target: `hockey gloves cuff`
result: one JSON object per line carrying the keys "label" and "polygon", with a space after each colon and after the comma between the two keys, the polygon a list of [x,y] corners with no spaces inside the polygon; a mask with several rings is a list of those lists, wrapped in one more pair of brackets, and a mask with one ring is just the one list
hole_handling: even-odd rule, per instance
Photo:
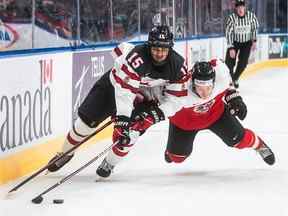
{"label": "hockey gloves cuff", "polygon": [[118,142],[118,144],[127,144],[130,142],[129,131],[130,122],[130,118],[126,116],[116,116],[115,120],[114,121],[114,129],[112,138],[114,143]]}
{"label": "hockey gloves cuff", "polygon": [[156,106],[152,106],[146,111],[141,112],[140,114],[136,116],[131,126],[131,129],[137,131],[139,131],[141,135],[142,134],[151,126],[154,124],[159,122],[165,120],[165,117],[162,111],[159,107],[155,105]]}
{"label": "hockey gloves cuff", "polygon": [[227,104],[229,110],[232,115],[238,116],[240,120],[244,120],[247,114],[247,109],[246,105],[243,101],[241,95],[240,97],[239,92],[233,89],[228,91],[225,97],[225,100]]}

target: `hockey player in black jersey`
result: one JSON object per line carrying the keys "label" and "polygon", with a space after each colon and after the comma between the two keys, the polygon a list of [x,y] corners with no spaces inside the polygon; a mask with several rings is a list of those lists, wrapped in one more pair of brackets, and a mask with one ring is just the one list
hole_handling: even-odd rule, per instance
{"label": "hockey player in black jersey", "polygon": [[[173,35],[170,31],[168,26],[158,26],[149,31],[148,40],[145,44],[135,46],[128,43],[121,43],[111,52],[115,59],[114,66],[97,81],[79,108],[78,113],[78,117],[72,128],[68,133],[61,152],[54,156],[50,161],[60,156],[65,152],[82,141],[88,136],[93,133],[99,124],[109,117],[114,119],[113,143],[116,143],[96,171],[99,176],[106,177],[110,175],[113,168],[122,158],[126,156],[136,141],[139,134],[143,134],[151,125],[161,120],[171,112],[171,108],[168,103],[162,102],[160,106],[151,106],[151,104],[159,102],[162,100],[157,93],[154,96],[152,89],[162,91],[165,87],[166,96],[165,101],[174,101],[171,103],[176,103],[183,96],[187,95],[187,82],[189,78],[184,60],[181,56],[172,49],[173,45]],[[58,170],[73,158],[74,152],[48,167],[49,171],[53,172]],[[149,108],[141,119],[134,120],[135,113],[140,111],[149,103]],[[141,102],[137,106],[137,100]],[[137,134],[131,138],[131,134]]]}
{"label": "hockey player in black jersey", "polygon": [[[238,80],[242,73],[245,69],[247,65],[251,50],[254,50],[256,47],[257,33],[258,25],[258,21],[254,13],[246,9],[245,0],[235,0],[235,12],[229,15],[226,22],[225,29],[225,33],[227,41],[227,50],[226,55],[225,62],[229,69],[235,87],[238,88],[239,84],[238,85]],[[236,68],[234,73],[234,68],[236,61],[238,55],[238,60]]]}

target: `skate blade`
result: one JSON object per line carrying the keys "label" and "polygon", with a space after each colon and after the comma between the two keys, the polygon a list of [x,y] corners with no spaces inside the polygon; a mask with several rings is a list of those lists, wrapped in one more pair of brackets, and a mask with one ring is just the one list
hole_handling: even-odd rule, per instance
{"label": "skate blade", "polygon": [[94,181],[97,182],[102,182],[103,181],[103,177],[101,177],[97,175]]}
{"label": "skate blade", "polygon": [[51,171],[47,170],[46,171],[44,174],[45,176],[49,174],[51,173],[49,172]]}
{"label": "skate blade", "polygon": [[109,181],[109,177],[105,177],[107,178],[96,175],[96,177],[94,181],[95,182],[105,182]]}
{"label": "skate blade", "polygon": [[13,192],[9,192],[4,196],[4,200],[9,200],[13,199],[16,195],[17,192],[15,191],[11,191]]}

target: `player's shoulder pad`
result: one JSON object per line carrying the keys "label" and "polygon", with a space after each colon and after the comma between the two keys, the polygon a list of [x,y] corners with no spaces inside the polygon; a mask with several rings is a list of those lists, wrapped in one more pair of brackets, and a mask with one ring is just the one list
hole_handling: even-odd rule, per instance
{"label": "player's shoulder pad", "polygon": [[111,55],[112,55],[114,59],[119,57],[122,56],[126,56],[135,46],[132,44],[127,42],[123,42],[119,44],[111,51]]}
{"label": "player's shoulder pad", "polygon": [[176,67],[175,69],[178,70],[176,69],[180,70],[183,65],[186,66],[185,64],[185,60],[180,54],[175,51],[176,50],[171,49],[170,62],[171,60]]}
{"label": "player's shoulder pad", "polygon": [[134,47],[129,54],[132,55],[136,52],[139,55],[137,56],[141,56],[141,58],[146,59],[148,56],[148,52],[149,50],[147,45],[145,44],[142,44],[138,45],[134,46]]}
{"label": "player's shoulder pad", "polygon": [[150,59],[148,46],[145,44],[140,44],[142,45],[137,45],[129,52],[125,58],[128,65],[132,68],[139,74],[145,73],[145,71],[150,71],[151,63],[151,59]]}
{"label": "player's shoulder pad", "polygon": [[183,57],[177,52],[175,50],[171,49],[171,58],[177,63],[183,65],[184,61],[185,61]]}
{"label": "player's shoulder pad", "polygon": [[227,66],[223,60],[219,58],[215,58],[210,61],[210,63],[214,69],[216,74],[216,79],[223,80],[221,79],[225,80],[230,83],[231,81],[231,76],[229,70]]}
{"label": "player's shoulder pad", "polygon": [[215,67],[223,65],[223,64],[226,65],[223,59],[218,58],[214,58],[209,61],[209,62],[212,67],[215,68]]}
{"label": "player's shoulder pad", "polygon": [[216,73],[227,74],[229,75],[230,73],[228,68],[224,61],[225,60],[223,60],[219,58],[213,58],[215,59],[211,59],[209,62],[210,64],[214,69]]}
{"label": "player's shoulder pad", "polygon": [[169,56],[169,61],[171,62],[170,64],[172,68],[170,69],[172,70],[175,77],[173,79],[171,78],[173,80],[179,80],[184,78],[182,77],[187,77],[189,73],[188,72],[188,68],[184,58],[178,53],[175,50],[171,49],[171,54]]}

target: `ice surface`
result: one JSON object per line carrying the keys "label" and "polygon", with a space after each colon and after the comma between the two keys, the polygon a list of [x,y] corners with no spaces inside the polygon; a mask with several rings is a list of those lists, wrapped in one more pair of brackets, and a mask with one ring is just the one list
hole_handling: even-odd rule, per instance
{"label": "ice surface", "polygon": [[[183,164],[165,164],[163,155],[167,138],[167,121],[152,127],[139,141],[136,147],[124,161],[116,167],[114,172],[110,179],[103,182],[95,182],[95,171],[101,160],[93,164],[73,178],[44,196],[44,201],[38,205],[32,204],[31,199],[64,177],[78,168],[110,144],[109,140],[103,141],[90,148],[77,153],[70,164],[58,172],[44,176],[40,176],[17,191],[14,196],[9,199],[5,198],[6,192],[14,186],[18,181],[0,187],[0,216],[7,216],[50,216],[54,215],[85,216],[115,216],[119,215],[132,216],[162,215],[167,216],[183,215],[208,216],[216,215],[223,216],[242,216],[246,215],[277,216],[288,216],[288,128],[287,97],[288,87],[288,69],[267,71],[240,82],[240,91],[248,107],[248,115],[243,123],[245,127],[252,129],[265,140],[275,153],[276,157],[276,164],[270,167],[252,150],[238,150],[227,147],[222,141],[209,131],[202,131],[196,138],[193,153]],[[64,199],[64,204],[53,204],[53,199]]]}

